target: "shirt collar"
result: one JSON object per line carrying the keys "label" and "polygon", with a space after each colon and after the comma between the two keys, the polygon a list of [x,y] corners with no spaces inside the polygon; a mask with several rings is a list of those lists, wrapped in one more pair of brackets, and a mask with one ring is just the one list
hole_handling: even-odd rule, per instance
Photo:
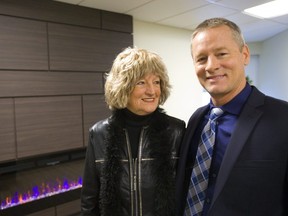
{"label": "shirt collar", "polygon": [[[243,106],[248,98],[252,90],[252,88],[247,82],[246,85],[243,90],[230,101],[224,105],[220,107],[220,108],[226,112],[236,115],[239,115],[241,111]],[[214,106],[211,100],[210,101],[210,109],[212,109],[212,108],[216,106]]]}

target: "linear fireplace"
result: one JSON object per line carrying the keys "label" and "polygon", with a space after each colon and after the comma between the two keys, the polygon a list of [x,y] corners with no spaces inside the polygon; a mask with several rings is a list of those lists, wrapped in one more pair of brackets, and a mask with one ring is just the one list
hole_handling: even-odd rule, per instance
{"label": "linear fireplace", "polygon": [[25,215],[74,200],[79,199],[82,185],[82,176],[86,149],[79,149],[70,151],[30,158],[17,161],[7,162],[0,165],[0,215],[14,215]]}

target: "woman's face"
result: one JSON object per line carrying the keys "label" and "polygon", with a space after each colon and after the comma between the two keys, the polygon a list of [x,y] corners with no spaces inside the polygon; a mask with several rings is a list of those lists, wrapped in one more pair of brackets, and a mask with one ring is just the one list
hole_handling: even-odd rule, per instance
{"label": "woman's face", "polygon": [[147,115],[155,111],[159,104],[159,100],[161,93],[160,82],[160,78],[154,74],[150,73],[141,79],[137,81],[135,86],[128,100],[127,109],[128,109],[132,112],[138,115]]}

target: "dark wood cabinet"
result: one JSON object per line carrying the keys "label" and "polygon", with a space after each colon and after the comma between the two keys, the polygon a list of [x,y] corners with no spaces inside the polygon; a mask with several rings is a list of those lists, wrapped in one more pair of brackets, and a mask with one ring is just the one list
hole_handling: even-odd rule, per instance
{"label": "dark wood cabinet", "polygon": [[[80,195],[80,188],[23,204],[14,206],[15,200],[20,199],[18,192],[25,183],[37,187],[36,183],[32,185],[34,177],[41,182],[41,178],[45,177],[45,181],[51,177],[52,170],[62,166],[63,170],[68,171],[64,164],[73,166],[73,161],[82,160],[79,164],[84,165],[85,152],[88,140],[88,130],[96,122],[109,116],[110,112],[104,101],[104,74],[109,70],[116,55],[126,47],[133,46],[132,16],[67,4],[49,0],[0,0],[0,133],[0,215],[46,215],[53,216],[75,215],[79,213],[80,209],[79,199]],[[81,176],[83,171],[72,166],[69,172]],[[22,176],[28,176],[32,171],[33,175],[26,181]],[[14,204],[11,208],[1,208],[7,204]]]}
{"label": "dark wood cabinet", "polygon": [[12,160],[17,160],[27,157],[87,146],[88,127],[99,120],[107,117],[110,113],[104,101],[104,75],[110,68],[115,57],[122,49],[133,45],[132,22],[132,17],[127,15],[72,5],[49,0],[2,0],[0,4],[0,102],[1,109],[0,114],[0,121],[5,122],[5,126],[0,126],[0,148],[5,150],[0,151],[0,163]]}
{"label": "dark wood cabinet", "polygon": [[[0,69],[28,70],[48,70],[48,51],[47,40],[46,23],[44,22],[30,20],[13,17],[3,16],[0,15]],[[1,8],[1,2],[0,5]]]}
{"label": "dark wood cabinet", "polygon": [[3,161],[8,160],[12,160],[16,158],[16,147],[15,126],[14,107],[14,103],[12,98],[8,98],[8,99],[4,98],[0,98],[0,117],[1,121],[0,126],[0,148],[1,160]]}
{"label": "dark wood cabinet", "polygon": [[126,33],[80,27],[56,24],[48,24],[48,31],[50,62],[50,70],[79,71],[108,71],[114,59],[119,52],[124,48],[131,45],[132,35]]}

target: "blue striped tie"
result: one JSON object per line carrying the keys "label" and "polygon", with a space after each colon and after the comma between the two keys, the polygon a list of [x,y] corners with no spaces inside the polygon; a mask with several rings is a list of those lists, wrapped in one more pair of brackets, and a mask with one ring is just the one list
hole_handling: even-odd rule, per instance
{"label": "blue striped tie", "polygon": [[202,214],[203,206],[205,198],[205,194],[208,184],[209,170],[211,163],[213,151],[213,147],[215,142],[215,136],[216,120],[219,116],[223,114],[223,110],[219,108],[213,108],[210,113],[209,120],[205,126],[201,134],[201,139],[198,148],[196,158],[192,172],[190,185],[187,197],[187,203],[184,215],[189,216],[193,215],[194,216],[199,216]]}

